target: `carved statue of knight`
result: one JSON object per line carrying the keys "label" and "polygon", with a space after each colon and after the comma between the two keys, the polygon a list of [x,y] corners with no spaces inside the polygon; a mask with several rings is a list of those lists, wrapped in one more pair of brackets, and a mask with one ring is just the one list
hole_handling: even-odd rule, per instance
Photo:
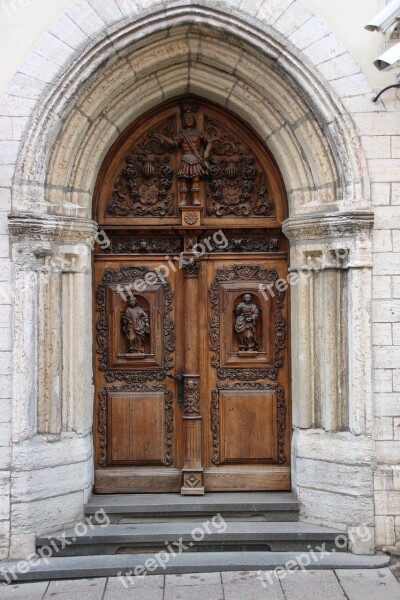
{"label": "carved statue of knight", "polygon": [[200,179],[207,176],[209,173],[208,158],[212,147],[212,143],[208,138],[206,133],[198,130],[195,113],[199,110],[198,104],[195,100],[189,99],[182,102],[181,107],[181,119],[182,127],[178,134],[175,138],[170,138],[160,133],[156,134],[157,139],[172,148],[182,147],[182,158],[177,175],[180,181],[179,191],[180,193],[180,206],[186,206],[190,197],[193,207],[201,204],[199,199],[200,187]]}

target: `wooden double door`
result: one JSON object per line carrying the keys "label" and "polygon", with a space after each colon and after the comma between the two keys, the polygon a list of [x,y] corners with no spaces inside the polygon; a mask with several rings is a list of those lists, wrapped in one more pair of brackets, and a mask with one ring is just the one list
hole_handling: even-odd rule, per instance
{"label": "wooden double door", "polygon": [[[94,382],[95,491],[100,493],[177,492],[195,496],[209,491],[288,490],[290,486],[289,299],[287,285],[287,243],[279,228],[285,214],[283,185],[275,163],[255,133],[234,116],[202,99],[178,98],[145,116],[126,130],[107,155],[95,192],[95,217],[109,242],[96,247],[94,262]],[[192,133],[193,120],[201,133]]]}

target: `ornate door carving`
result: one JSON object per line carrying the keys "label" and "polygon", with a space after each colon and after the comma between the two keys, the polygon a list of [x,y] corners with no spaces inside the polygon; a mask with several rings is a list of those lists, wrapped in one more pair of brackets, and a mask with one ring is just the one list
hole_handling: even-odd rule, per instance
{"label": "ornate door carving", "polygon": [[[184,494],[202,494],[208,490],[290,489],[290,409],[288,349],[288,292],[274,286],[287,272],[287,245],[279,226],[285,215],[285,197],[282,182],[272,157],[254,132],[233,115],[201,99],[188,97],[171,101],[137,121],[122,134],[106,157],[95,191],[95,216],[110,242],[96,248],[94,268],[94,335],[96,491],[103,492],[126,492],[179,491]],[[264,293],[268,286],[273,288],[273,293]]]}

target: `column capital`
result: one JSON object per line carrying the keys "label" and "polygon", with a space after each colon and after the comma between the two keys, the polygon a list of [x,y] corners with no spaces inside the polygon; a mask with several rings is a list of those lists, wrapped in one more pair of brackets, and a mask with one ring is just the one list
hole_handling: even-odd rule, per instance
{"label": "column capital", "polygon": [[25,213],[12,213],[8,216],[10,236],[12,242],[57,242],[73,244],[78,243],[93,246],[98,226],[96,222],[90,219],[79,217],[68,217],[52,215],[41,215]]}
{"label": "column capital", "polygon": [[282,231],[290,241],[297,241],[302,240],[306,241],[326,239],[332,239],[354,237],[365,235],[369,236],[373,227],[374,215],[372,211],[363,210],[331,213],[320,213],[307,216],[296,216],[290,217],[283,222],[282,227]]}

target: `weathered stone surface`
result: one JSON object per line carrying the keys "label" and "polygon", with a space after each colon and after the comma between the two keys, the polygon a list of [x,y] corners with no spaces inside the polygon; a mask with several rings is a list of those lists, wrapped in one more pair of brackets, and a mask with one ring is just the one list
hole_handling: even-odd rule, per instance
{"label": "weathered stone surface", "polygon": [[339,463],[343,461],[347,464],[362,465],[370,465],[373,455],[373,447],[371,439],[360,436],[354,436],[347,432],[330,433],[319,430],[299,430],[295,432],[295,449],[297,456],[302,458],[313,459],[318,456],[320,460],[324,460]]}
{"label": "weathered stone surface", "polygon": [[372,494],[373,489],[372,474],[369,466],[362,467],[330,462],[319,460],[310,460],[299,458],[297,462],[296,472],[298,485],[306,487],[310,486],[321,490],[353,495],[367,495]]}
{"label": "weathered stone surface", "polygon": [[60,441],[48,442],[45,437],[37,437],[32,440],[28,440],[14,445],[13,458],[13,468],[17,471],[24,471],[84,462],[90,459],[92,452],[92,442],[90,436],[82,437],[71,434],[65,434]]}
{"label": "weathered stone surface", "polygon": [[301,504],[301,514],[306,518],[313,518],[319,520],[325,524],[330,523],[333,527],[335,523],[339,526],[346,525],[350,526],[360,524],[373,525],[374,509],[374,502],[372,494],[369,496],[350,496],[301,487],[299,491],[299,497]]}
{"label": "weathered stone surface", "polygon": [[41,468],[40,470],[22,471],[17,471],[12,474],[12,484],[13,502],[28,502],[47,498],[54,495],[54,482],[57,482],[57,494],[60,496],[85,489],[91,486],[93,475],[93,462],[91,456],[88,461],[80,463],[66,464],[50,468]]}
{"label": "weathered stone surface", "polygon": [[82,515],[82,491],[59,497],[55,496],[42,500],[26,502],[13,502],[11,510],[11,515],[14,526],[13,531],[16,534],[21,534],[22,540],[25,534],[40,531],[44,532],[56,528],[60,527],[60,524],[71,524],[77,522]]}

